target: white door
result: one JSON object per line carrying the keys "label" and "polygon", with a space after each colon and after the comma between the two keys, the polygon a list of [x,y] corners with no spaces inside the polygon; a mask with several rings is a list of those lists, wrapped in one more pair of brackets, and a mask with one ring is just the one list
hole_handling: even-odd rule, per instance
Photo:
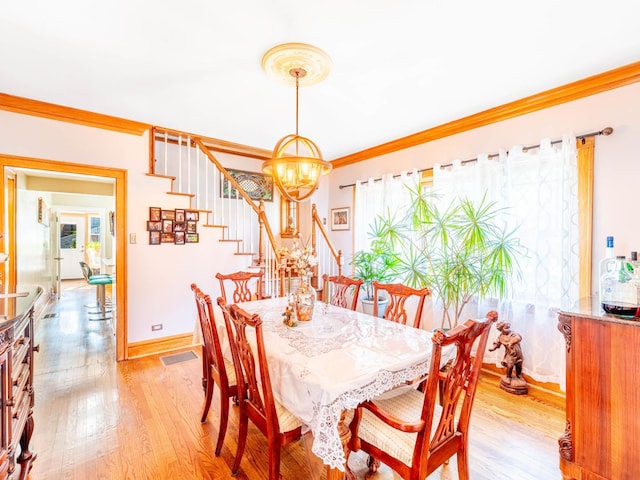
{"label": "white door", "polygon": [[61,280],[84,278],[79,261],[85,261],[85,235],[86,221],[84,215],[67,215],[61,214],[59,218],[59,234]]}

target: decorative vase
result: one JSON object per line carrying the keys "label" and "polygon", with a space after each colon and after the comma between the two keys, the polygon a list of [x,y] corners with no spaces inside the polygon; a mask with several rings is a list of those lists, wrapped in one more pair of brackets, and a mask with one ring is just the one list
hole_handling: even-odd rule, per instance
{"label": "decorative vase", "polygon": [[310,321],[312,318],[314,309],[314,305],[317,298],[316,290],[310,285],[310,274],[305,274],[301,276],[301,282],[298,288],[293,293],[296,314],[298,321]]}

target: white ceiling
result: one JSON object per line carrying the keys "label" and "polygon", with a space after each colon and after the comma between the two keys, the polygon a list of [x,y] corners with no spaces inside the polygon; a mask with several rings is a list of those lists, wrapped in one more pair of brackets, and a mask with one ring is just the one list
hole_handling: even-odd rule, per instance
{"label": "white ceiling", "polygon": [[332,57],[333,69],[325,82],[300,90],[300,134],[314,140],[330,160],[536,93],[640,60],[639,9],[636,0],[540,0],[534,3],[509,0],[230,0],[113,0],[100,2],[84,0],[13,0],[0,4],[0,92],[144,122],[271,150],[279,138],[295,131],[295,91],[266,77],[260,67],[263,53],[284,41],[310,43],[325,50]]}

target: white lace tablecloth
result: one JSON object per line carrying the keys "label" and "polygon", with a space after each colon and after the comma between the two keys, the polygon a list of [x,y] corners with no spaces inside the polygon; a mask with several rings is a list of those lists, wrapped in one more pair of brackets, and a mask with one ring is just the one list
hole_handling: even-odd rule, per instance
{"label": "white lace tablecloth", "polygon": [[[286,304],[286,297],[238,304],[246,311],[259,314],[263,321],[263,329],[273,392],[277,400],[311,429],[314,437],[312,451],[330,467],[344,470],[345,458],[338,431],[338,426],[342,411],[355,408],[359,404],[428,372],[432,347],[431,333],[361,313],[317,302],[311,322],[301,322],[295,327],[286,327],[281,320]],[[226,331],[221,330],[221,339],[227,339]]]}

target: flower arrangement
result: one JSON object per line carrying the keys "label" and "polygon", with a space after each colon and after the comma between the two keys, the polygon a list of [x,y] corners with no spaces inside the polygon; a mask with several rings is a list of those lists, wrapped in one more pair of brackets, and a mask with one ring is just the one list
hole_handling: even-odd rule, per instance
{"label": "flower arrangement", "polygon": [[278,254],[282,260],[286,260],[294,272],[301,276],[305,276],[311,273],[312,268],[317,265],[318,260],[311,247],[305,245],[301,247],[297,240],[293,245],[291,252],[285,247],[283,247],[278,250]]}

